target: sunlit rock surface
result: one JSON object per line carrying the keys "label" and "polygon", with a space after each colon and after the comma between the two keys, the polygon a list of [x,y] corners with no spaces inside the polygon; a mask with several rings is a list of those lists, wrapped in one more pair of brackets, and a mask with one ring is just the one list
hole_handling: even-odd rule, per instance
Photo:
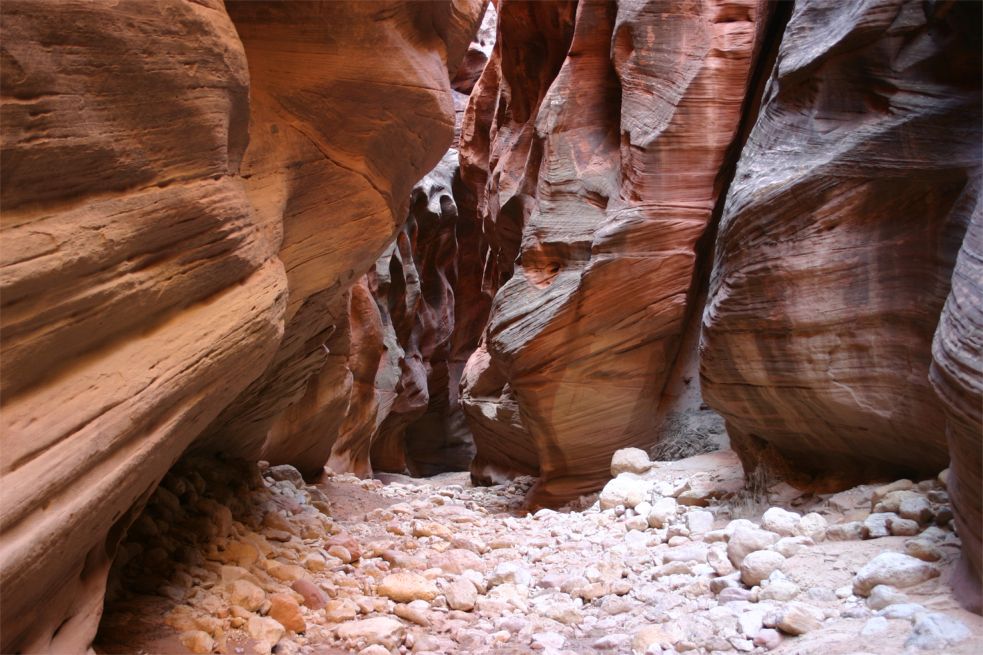
{"label": "sunlit rock surface", "polygon": [[242,456],[290,459],[306,470],[321,466],[331,451],[301,425],[273,421],[319,379],[332,404],[339,392],[317,373],[330,365],[344,384],[347,374],[328,359],[323,346],[348,308],[345,295],[403,223],[411,185],[436,163],[452,139],[454,114],[448,78],[463,56],[481,14],[481,3],[197,2],[8,2],[2,5],[2,299],[2,497],[0,567],[3,588],[2,651],[85,652],[99,622],[106,573],[122,533],[165,472],[191,444]]}

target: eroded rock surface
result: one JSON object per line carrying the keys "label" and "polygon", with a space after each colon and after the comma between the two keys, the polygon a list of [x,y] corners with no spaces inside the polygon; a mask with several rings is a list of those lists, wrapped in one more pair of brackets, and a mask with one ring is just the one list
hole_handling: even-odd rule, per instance
{"label": "eroded rock surface", "polygon": [[983,467],[983,352],[983,215],[979,186],[972,189],[975,199],[972,220],[962,245],[952,277],[952,289],[943,311],[933,345],[932,382],[942,401],[946,412],[946,430],[951,461],[948,484],[958,529],[963,542],[965,575],[957,578],[959,594],[968,607],[979,613],[983,611],[983,594],[980,581],[983,574],[983,510],[981,473]]}
{"label": "eroded rock surface", "polygon": [[[787,28],[759,117],[741,157],[719,230],[710,294],[703,321],[701,370],[704,396],[726,418],[729,435],[750,473],[763,462],[815,488],[832,488],[879,477],[932,475],[947,465],[943,407],[928,382],[932,338],[946,297],[955,257],[971,214],[977,209],[980,156],[980,54],[979,5],[963,3],[941,6],[891,0],[860,5],[798,2]],[[961,388],[947,398],[970,398]],[[971,459],[959,454],[960,466],[972,466]]]}
{"label": "eroded rock surface", "polygon": [[765,2],[679,4],[671,2],[553,2],[525,3],[504,1],[499,4],[499,32],[492,56],[473,92],[461,134],[462,176],[475,190],[490,250],[484,273],[486,286],[497,289],[485,338],[465,370],[462,399],[476,437],[477,455],[472,470],[477,479],[492,480],[518,472],[541,477],[529,500],[535,504],[553,504],[595,489],[603,482],[613,450],[626,445],[652,446],[656,440],[657,400],[674,362],[693,294],[698,242],[711,218],[719,192],[718,174],[739,131],[741,113],[767,21]]}
{"label": "eroded rock surface", "polygon": [[[5,2],[2,9],[3,221],[2,521],[3,651],[85,652],[98,623],[107,571],[122,533],[165,472],[192,443],[229,453],[293,461],[306,472],[321,467],[330,450],[306,424],[272,426],[286,406],[301,398],[327,364],[324,344],[347,309],[346,290],[361,276],[402,223],[411,186],[442,154],[452,139],[454,114],[448,78],[460,60],[477,24],[482,3],[203,2],[61,3]],[[336,393],[326,374],[319,378],[332,403]]]}
{"label": "eroded rock surface", "polygon": [[[726,451],[674,462],[656,462],[638,478],[646,485],[633,504],[602,509],[594,496],[560,510],[515,515],[534,479],[524,476],[503,485],[475,488],[461,472],[422,480],[391,475],[389,485],[344,474],[310,486],[290,466],[269,467],[259,477],[251,467],[212,461],[185,462],[169,475],[125,545],[113,582],[114,596],[102,634],[117,639],[97,644],[111,652],[162,652],[170,639],[222,653],[356,653],[371,655],[399,652],[575,655],[587,653],[720,652],[892,655],[914,646],[918,652],[973,654],[983,633],[983,619],[959,608],[944,582],[955,574],[958,545],[940,479],[909,482],[905,492],[928,503],[934,520],[920,527],[917,539],[932,543],[941,556],[931,563],[903,553],[910,538],[890,537],[836,541],[826,535],[833,526],[865,517],[892,491],[863,485],[834,496],[805,494],[777,482],[748,495],[738,457]],[[768,525],[790,533],[776,541],[760,543],[735,571],[725,553],[749,531],[765,532]],[[674,502],[657,527],[646,520],[646,508],[665,505]],[[180,556],[179,561],[162,567],[161,549]],[[155,632],[125,628],[157,624],[166,623]]]}

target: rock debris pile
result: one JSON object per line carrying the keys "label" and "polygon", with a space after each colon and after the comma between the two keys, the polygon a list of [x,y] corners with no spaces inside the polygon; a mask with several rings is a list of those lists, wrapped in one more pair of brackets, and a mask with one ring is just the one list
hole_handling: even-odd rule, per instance
{"label": "rock debris pile", "polygon": [[254,467],[208,460],[190,461],[170,472],[123,544],[111,582],[107,631],[119,639],[123,625],[138,625],[148,598],[170,632],[131,634],[129,643],[102,644],[103,652],[158,652],[165,643],[178,643],[192,653],[360,654],[413,653],[762,653],[881,654],[907,652],[973,653],[983,632],[983,619],[958,608],[946,586],[959,552],[943,475],[936,479],[857,487],[834,495],[805,495],[778,481],[753,499],[744,491],[738,459],[728,450],[674,462],[649,462],[642,451],[618,451],[612,463],[613,478],[598,496],[585,497],[560,511],[519,512],[532,477],[492,487],[472,487],[461,473],[420,480],[396,475],[362,481],[345,473],[311,486],[290,466]]}

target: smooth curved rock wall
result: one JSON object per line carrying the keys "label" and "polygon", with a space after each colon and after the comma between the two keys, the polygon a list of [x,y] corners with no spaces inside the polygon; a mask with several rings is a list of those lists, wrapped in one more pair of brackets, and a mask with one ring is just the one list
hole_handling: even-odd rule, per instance
{"label": "smooth curved rock wall", "polygon": [[612,452],[626,446],[655,446],[659,396],[675,360],[693,294],[698,242],[711,220],[721,186],[717,178],[739,129],[743,106],[767,23],[767,3],[581,2],[518,3],[505,0],[499,4],[499,32],[492,58],[472,94],[462,130],[462,176],[476,191],[490,252],[484,275],[489,287],[498,288],[483,343],[465,369],[462,399],[472,425],[478,453],[471,470],[476,479],[486,481],[515,473],[539,474],[540,481],[529,494],[531,504],[556,504],[596,489],[607,479]]}
{"label": "smooth curved rock wall", "polygon": [[983,211],[977,170],[976,181],[968,190],[966,201],[972,203],[972,219],[958,256],[952,278],[952,289],[945,304],[933,344],[933,360],[930,371],[931,381],[943,404],[946,415],[946,433],[951,460],[948,485],[957,527],[962,543],[962,573],[953,577],[953,582],[960,600],[975,613],[983,612],[981,581],[983,574],[983,500],[983,393],[983,263]]}
{"label": "smooth curved rock wall", "polygon": [[715,262],[703,324],[701,372],[704,398],[727,419],[728,435],[750,473],[763,462],[800,484],[819,490],[841,488],[863,480],[932,476],[947,464],[943,407],[928,384],[932,338],[949,289],[953,263],[974,205],[969,193],[980,167],[980,35],[969,26],[979,19],[979,6],[969,3],[939,5],[887,0],[860,4],[796,2],[760,114],[741,157],[717,237]]}
{"label": "smooth curved rock wall", "polygon": [[404,220],[409,189],[438,159],[452,139],[454,114],[448,79],[466,49],[482,10],[481,2],[401,3],[126,2],[113,4],[67,1],[2,3],[2,98],[2,287],[2,491],[0,579],[4,592],[0,651],[85,653],[98,626],[107,572],[120,537],[167,470],[191,445],[241,456],[291,460],[308,471],[323,464],[329,451],[300,425],[275,418],[302,395],[320,372],[327,403],[337,403],[334,374],[343,386],[348,377],[322,348],[347,310],[346,290],[366,271]]}

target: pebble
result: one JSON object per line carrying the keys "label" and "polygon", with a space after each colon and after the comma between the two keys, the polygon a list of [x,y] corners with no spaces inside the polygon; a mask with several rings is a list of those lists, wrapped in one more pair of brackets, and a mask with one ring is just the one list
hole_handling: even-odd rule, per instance
{"label": "pebble", "polygon": [[353,621],[340,624],[337,628],[337,634],[341,639],[353,642],[364,641],[370,644],[377,644],[389,649],[395,648],[401,642],[405,629],[404,625],[398,620],[387,617],[375,617],[357,621]]}
{"label": "pebble", "polygon": [[818,629],[821,625],[824,617],[821,611],[816,608],[806,604],[797,602],[790,602],[780,612],[775,626],[781,631],[794,636],[800,635]]}
{"label": "pebble", "polygon": [[778,647],[782,641],[782,636],[777,630],[769,628],[762,628],[755,636],[753,640],[754,645],[765,649],[766,650],[772,650]]}
{"label": "pebble", "polygon": [[650,527],[655,528],[662,528],[669,524],[676,516],[678,508],[678,504],[675,498],[669,497],[659,497],[652,503],[652,507],[646,517]]}
{"label": "pebble", "polygon": [[509,583],[529,586],[532,581],[532,577],[528,569],[519,562],[503,562],[496,567],[488,577],[487,582],[489,588],[502,584]]}
{"label": "pebble", "polygon": [[617,506],[634,507],[646,500],[652,485],[651,482],[645,480],[632,473],[620,473],[619,475],[607,483],[601,492],[599,498],[601,510],[612,509]]}
{"label": "pebble", "polygon": [[[202,505],[216,521],[204,532],[214,539],[196,558],[194,550],[165,585],[181,591],[181,606],[165,616],[192,652],[207,652],[221,646],[229,629],[255,633],[258,652],[303,655],[313,644],[363,655],[433,655],[456,652],[568,654],[587,652],[684,654],[764,651],[791,647],[796,652],[831,652],[825,641],[843,636],[856,651],[901,652],[902,646],[948,652],[966,627],[935,610],[946,591],[941,584],[918,589],[915,604],[892,585],[905,585],[912,561],[930,578],[951,566],[958,541],[946,519],[948,498],[934,481],[886,491],[873,503],[874,488],[860,486],[830,498],[800,494],[785,484],[768,488],[772,507],[747,506],[710,489],[722,489],[713,471],[670,476],[659,462],[646,469],[622,467],[612,484],[625,493],[614,507],[602,510],[597,496],[584,497],[567,508],[518,511],[531,477],[490,488],[401,478],[360,487],[386,504],[356,516],[328,516],[345,502],[289,479],[261,482],[254,511],[238,496],[228,508],[214,501]],[[138,564],[164,561],[181,523],[157,516],[140,521],[140,530],[160,553],[132,550]],[[861,566],[856,554],[901,548],[908,554],[900,573],[881,558],[906,555],[883,553]],[[859,540],[866,525],[868,534],[894,534],[882,542],[822,544],[828,540]],[[915,509],[926,499],[934,515],[901,518],[903,502]],[[331,476],[331,485],[363,485],[352,476]],[[175,504],[168,512],[181,511],[185,492],[173,491]],[[715,531],[714,522],[743,515]],[[938,568],[912,556],[936,557]],[[189,481],[183,488],[203,497]],[[866,522],[837,523],[862,516]],[[231,602],[234,595],[253,610]],[[120,559],[131,552],[124,543]],[[926,527],[937,516],[940,525]]]}
{"label": "pebble", "polygon": [[258,641],[263,642],[271,646],[276,644],[285,633],[284,627],[277,621],[270,617],[263,617],[254,615],[249,618],[247,625],[247,630],[250,637]]}
{"label": "pebble", "polygon": [[477,600],[478,594],[477,590],[472,582],[466,578],[462,577],[458,577],[444,587],[443,591],[448,605],[451,609],[469,612],[474,609]]}
{"label": "pebble", "polygon": [[780,553],[768,550],[760,550],[749,553],[740,564],[741,581],[748,586],[758,585],[775,571],[780,569],[786,560]]}
{"label": "pebble", "polygon": [[419,599],[428,601],[434,599],[438,592],[434,582],[417,573],[405,571],[386,575],[379,584],[377,590],[378,594],[389,598],[396,602],[403,603]]}
{"label": "pebble", "polygon": [[905,542],[904,549],[907,554],[923,561],[931,562],[939,561],[942,557],[942,551],[933,541],[927,538],[921,537],[922,538],[910,539]]}
{"label": "pebble", "polygon": [[637,448],[626,448],[617,450],[613,455],[610,468],[612,477],[616,477],[622,473],[627,472],[635,474],[641,474],[646,473],[654,465],[645,451]]}
{"label": "pebble", "polygon": [[686,524],[691,535],[701,535],[713,530],[714,516],[712,512],[704,510],[691,510],[686,513]]}
{"label": "pebble", "polygon": [[306,631],[306,622],[301,612],[298,602],[290,595],[286,593],[277,593],[270,596],[270,608],[267,614],[288,630],[300,633]]}
{"label": "pebble", "polygon": [[215,643],[212,637],[208,633],[201,630],[192,630],[181,633],[179,640],[191,652],[197,654],[202,654],[211,653],[214,647]]}
{"label": "pebble", "polygon": [[907,596],[888,585],[880,584],[872,588],[866,601],[867,606],[873,610],[881,610],[893,604],[904,603],[908,601]]}
{"label": "pebble", "polygon": [[761,519],[761,525],[764,529],[778,534],[784,536],[794,536],[799,534],[799,527],[802,517],[800,514],[777,507],[773,507],[765,511]]}
{"label": "pebble", "polygon": [[228,584],[228,594],[231,603],[248,611],[257,611],[266,599],[264,591],[256,585],[244,579],[237,579]]}
{"label": "pebble", "polygon": [[859,540],[864,537],[864,524],[858,521],[845,522],[847,523],[834,524],[827,527],[826,532],[826,539],[833,541],[846,541]]}
{"label": "pebble", "polygon": [[730,560],[735,567],[740,567],[744,559],[748,554],[765,549],[778,541],[779,537],[777,533],[743,525],[739,525],[734,531],[727,544],[727,553]]}
{"label": "pebble", "polygon": [[940,572],[935,567],[923,561],[905,554],[890,552],[886,552],[878,555],[859,570],[855,576],[853,582],[854,594],[866,597],[874,587],[881,584],[890,585],[897,588],[903,588],[912,586],[938,576]]}
{"label": "pebble", "polygon": [[915,621],[912,632],[904,644],[908,648],[915,648],[923,650],[936,650],[954,645],[969,638],[972,634],[968,628],[961,622],[943,613],[926,613],[918,617]]}

